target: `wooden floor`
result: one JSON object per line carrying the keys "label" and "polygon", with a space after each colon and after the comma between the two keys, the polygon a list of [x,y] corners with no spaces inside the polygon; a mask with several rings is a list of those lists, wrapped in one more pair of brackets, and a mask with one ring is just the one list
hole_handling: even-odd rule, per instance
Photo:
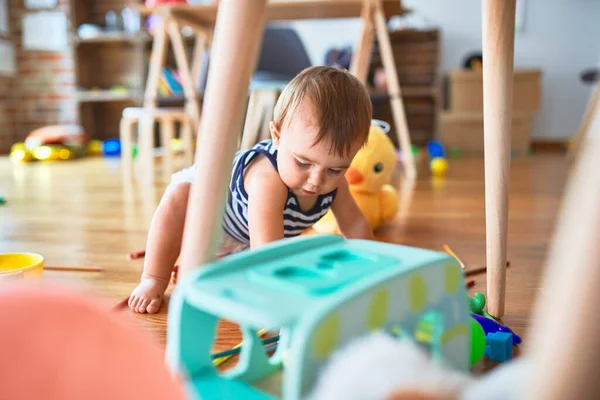
{"label": "wooden floor", "polygon": [[[39,163],[13,166],[6,158],[0,158],[0,196],[6,197],[7,203],[0,207],[0,252],[30,251],[44,254],[47,265],[102,266],[107,271],[98,273],[62,272],[45,272],[45,279],[60,281],[107,299],[107,306],[127,297],[138,281],[143,261],[129,261],[126,256],[130,251],[144,248],[148,224],[162,191],[164,180],[152,189],[122,185],[119,161],[115,159],[89,159],[55,163]],[[471,267],[485,264],[485,237],[483,160],[479,158],[451,159],[448,177],[443,180],[431,180],[424,166],[419,169],[420,178],[413,187],[403,187],[399,215],[395,221],[380,228],[377,233],[379,240],[438,250],[446,243]],[[511,170],[508,257],[512,266],[508,271],[505,323],[527,339],[526,333],[532,304],[540,290],[540,276],[566,176],[565,156],[561,154],[546,154],[514,159]],[[135,315],[127,309],[124,313],[130,315],[141,328],[152,333],[160,345],[164,346],[166,309],[164,305],[158,315]],[[239,333],[230,326],[221,326],[217,348],[228,348],[239,341]],[[471,290],[485,292],[485,275],[476,277],[476,286]]]}

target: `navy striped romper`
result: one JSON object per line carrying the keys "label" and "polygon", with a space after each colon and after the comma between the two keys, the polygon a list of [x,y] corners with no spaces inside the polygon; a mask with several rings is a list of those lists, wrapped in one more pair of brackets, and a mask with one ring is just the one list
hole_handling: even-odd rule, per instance
{"label": "navy striped romper", "polygon": [[[248,195],[244,187],[244,171],[259,154],[265,155],[277,171],[277,151],[270,139],[258,143],[250,149],[239,152],[234,159],[232,173],[229,188],[229,195],[224,215],[223,228],[227,234],[244,244],[249,244],[248,215]],[[311,210],[305,212],[300,207],[297,197],[289,189],[284,212],[284,236],[288,238],[297,236],[312,226],[327,213],[333,202],[337,193],[337,189],[329,193],[320,195]]]}

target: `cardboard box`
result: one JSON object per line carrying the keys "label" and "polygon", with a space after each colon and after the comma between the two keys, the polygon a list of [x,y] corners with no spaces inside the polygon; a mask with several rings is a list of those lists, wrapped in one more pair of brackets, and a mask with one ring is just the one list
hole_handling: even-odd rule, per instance
{"label": "cardboard box", "polygon": [[[449,110],[456,112],[471,112],[483,110],[483,80],[482,73],[468,70],[457,70],[449,72]],[[513,102],[513,111],[533,115],[540,109],[541,101],[541,71],[537,69],[516,69],[514,73]]]}
{"label": "cardboard box", "polygon": [[[440,117],[440,141],[450,153],[455,148],[463,154],[474,153],[483,153],[484,149],[484,134],[483,117],[482,113],[475,112],[473,113],[443,112]],[[514,111],[513,116],[511,136],[511,150],[517,153],[525,153],[529,151],[531,140],[531,117],[526,113],[515,113]]]}

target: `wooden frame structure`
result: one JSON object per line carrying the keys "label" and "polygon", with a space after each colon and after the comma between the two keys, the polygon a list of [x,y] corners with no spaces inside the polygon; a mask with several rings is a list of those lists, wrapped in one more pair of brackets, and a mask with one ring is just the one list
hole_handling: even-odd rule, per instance
{"label": "wooden frame structure", "polygon": [[[339,17],[361,15],[363,24],[359,46],[353,60],[352,71],[364,80],[375,31],[377,31],[391,90],[396,125],[403,126],[406,122],[384,17],[392,3],[388,0],[306,0],[293,2],[254,0],[235,5],[228,1],[221,2],[218,15],[215,6],[173,6],[160,8],[158,12],[163,15],[165,25],[171,20],[192,25],[199,31],[214,29],[211,66],[205,95],[204,116],[201,121],[202,143],[197,149],[196,158],[199,166],[191,195],[184,235],[182,251],[182,274],[213,259],[221,232],[220,226],[230,165],[238,140],[249,82],[256,64],[263,30],[268,20],[286,19]],[[488,61],[484,64],[486,217],[486,229],[489,313],[499,317],[504,313],[508,203],[508,183],[510,156],[510,134],[512,103],[512,86],[515,7],[516,1],[485,0],[483,4],[483,31],[484,55]],[[403,149],[411,149],[407,130],[398,129]],[[414,160],[409,156],[406,160],[406,170],[409,176],[414,175]],[[159,49],[167,35],[158,33],[154,46]],[[293,5],[295,13],[293,17],[287,17]],[[171,39],[177,36],[176,28],[171,30]],[[157,53],[152,57],[159,60],[162,56]]]}
{"label": "wooden frame structure", "polygon": [[[600,150],[600,141],[591,141],[592,145],[584,148],[571,180],[549,264],[546,284],[539,302],[529,351],[534,365],[533,376],[522,398],[533,399],[592,398],[598,390],[594,372],[599,365],[600,347],[595,339],[600,330],[600,320],[587,312],[589,306],[597,303],[600,297],[597,285],[600,280],[600,270],[597,265],[600,254],[598,243],[600,239],[600,175],[592,173]],[[212,60],[201,125],[203,144],[197,148],[196,161],[199,165],[191,191],[183,241],[181,271],[183,280],[192,271],[213,258],[220,238],[222,216],[230,165],[237,143],[237,134],[241,128],[247,88],[257,59],[261,34],[267,19],[266,0],[249,0],[241,2],[223,0],[216,23]],[[511,108],[511,87],[516,0],[483,0],[484,71],[486,203],[488,272],[491,278],[488,283],[490,313],[499,315],[503,313],[505,272],[507,211]],[[211,82],[219,82],[220,88]]]}
{"label": "wooden frame structure", "polygon": [[[390,40],[386,23],[386,16],[401,15],[404,11],[399,0],[275,0],[267,3],[264,17],[265,21],[360,17],[363,24],[360,42],[352,63],[352,72],[364,82],[367,75],[374,41],[377,36],[381,50],[383,64],[389,84],[389,93],[398,142],[404,151],[403,161],[406,175],[412,179],[416,176],[416,170],[404,107]],[[167,51],[167,35],[170,40],[181,76],[186,102],[186,108],[193,126],[197,128],[200,120],[199,107],[196,91],[204,50],[210,45],[217,20],[218,5],[184,5],[162,6],[152,10],[141,7],[140,11],[145,14],[152,12],[162,17],[162,21],[156,28],[144,101],[147,114],[151,115],[157,103],[157,90],[160,73],[164,65]],[[196,47],[193,57],[192,67],[190,67],[184,50],[184,42],[181,32],[182,26],[190,26],[196,33]],[[248,45],[251,40],[260,40],[262,29],[256,38],[244,38],[237,47]],[[236,48],[231,51],[240,51]]]}

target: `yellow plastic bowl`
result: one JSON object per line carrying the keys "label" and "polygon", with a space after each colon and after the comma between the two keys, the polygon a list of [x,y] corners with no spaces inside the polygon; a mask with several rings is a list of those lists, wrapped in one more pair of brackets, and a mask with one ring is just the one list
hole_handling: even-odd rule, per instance
{"label": "yellow plastic bowl", "polygon": [[41,279],[43,275],[43,271],[44,259],[42,255],[34,253],[0,253],[0,280],[17,278],[36,279]]}

